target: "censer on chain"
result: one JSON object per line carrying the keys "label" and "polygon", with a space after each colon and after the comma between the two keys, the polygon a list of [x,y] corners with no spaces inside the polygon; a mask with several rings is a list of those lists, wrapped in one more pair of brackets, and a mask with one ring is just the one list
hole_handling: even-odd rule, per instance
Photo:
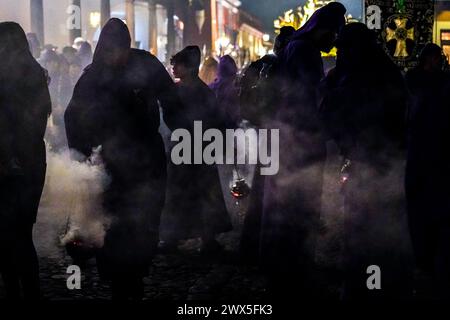
{"label": "censer on chain", "polygon": [[244,178],[240,176],[239,171],[236,165],[235,164],[235,169],[237,176],[237,178],[233,183],[230,189],[230,192],[233,197],[238,201],[243,199],[247,197],[250,193],[250,188],[245,179]]}
{"label": "censer on chain", "polygon": [[75,264],[82,264],[95,256],[97,248],[84,237],[81,234],[80,230],[76,228],[71,227],[70,215],[67,220],[66,230],[64,235],[62,238],[67,254],[71,257]]}

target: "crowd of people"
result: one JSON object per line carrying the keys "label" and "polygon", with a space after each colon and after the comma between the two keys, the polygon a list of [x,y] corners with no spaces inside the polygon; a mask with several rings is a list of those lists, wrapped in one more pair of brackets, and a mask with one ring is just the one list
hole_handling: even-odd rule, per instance
{"label": "crowd of people", "polygon": [[[140,299],[143,295],[143,279],[156,252],[175,252],[180,239],[202,238],[202,252],[209,255],[222,251],[216,236],[233,228],[226,208],[216,165],[175,165],[168,158],[159,130],[162,118],[170,130],[181,128],[193,133],[194,121],[201,120],[204,128],[236,128],[244,119],[256,128],[280,128],[280,169],[277,175],[265,177],[255,174],[239,247],[241,262],[258,264],[267,277],[270,291],[276,297],[307,298],[320,297],[321,282],[315,258],[318,236],[322,227],[321,215],[324,169],[327,158],[327,142],[331,141],[338,147],[342,162],[342,186],[345,219],[343,235],[342,299],[412,298],[415,277],[425,278],[435,297],[447,297],[450,286],[450,245],[446,238],[450,229],[448,187],[449,171],[448,154],[450,112],[448,107],[450,78],[446,70],[448,63],[440,47],[429,43],[422,52],[417,67],[403,74],[378,43],[375,35],[362,23],[346,23],[344,5],[333,2],[316,11],[300,30],[283,27],[275,42],[274,53],[254,62],[240,73],[232,57],[206,58],[201,66],[201,50],[190,45],[172,57],[173,76],[151,53],[131,48],[129,29],[121,20],[112,18],[103,28],[93,56],[88,43],[83,42],[78,50],[68,46],[59,54],[50,45],[38,54],[18,23],[0,23],[0,131],[1,204],[0,244],[3,257],[0,266],[9,297],[18,298],[22,287],[25,298],[39,297],[38,262],[31,235],[45,178],[45,156],[44,137],[48,117],[53,113],[53,122],[64,129],[67,142],[58,134],[47,138],[56,149],[66,146],[82,155],[81,161],[87,160],[98,146],[111,182],[103,195],[103,207],[113,219],[106,233],[104,244],[95,255],[101,276],[112,281],[113,299]],[[383,279],[383,290],[367,290],[367,267],[372,265],[380,266]],[[321,55],[334,47],[338,48],[335,68],[325,74]],[[405,249],[411,240],[415,261],[411,263]]]}

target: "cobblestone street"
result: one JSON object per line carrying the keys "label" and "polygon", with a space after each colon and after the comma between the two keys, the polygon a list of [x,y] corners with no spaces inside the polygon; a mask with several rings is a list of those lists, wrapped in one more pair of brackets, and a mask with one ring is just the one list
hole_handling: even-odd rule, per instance
{"label": "cobblestone street", "polygon": [[[180,253],[168,255],[157,255],[150,270],[150,277],[145,278],[145,299],[152,300],[210,300],[219,301],[223,299],[253,299],[258,300],[264,296],[264,281],[255,268],[236,265],[236,260],[229,247],[224,255],[215,259],[204,259],[195,251],[199,244],[195,241],[190,241],[180,248]],[[42,290],[44,299],[53,301],[58,300],[101,300],[110,298],[110,291],[109,284],[101,282],[98,276],[95,260],[89,261],[86,266],[82,266],[82,290],[68,290],[66,286],[66,280],[68,276],[66,272],[67,267],[72,264],[71,258],[65,255],[62,248],[59,253],[49,257],[41,256],[40,263]],[[231,235],[222,240],[230,242]]]}
{"label": "cobblestone street", "polygon": [[[198,251],[201,243],[199,239],[193,239],[180,244],[177,254],[158,254],[154,258],[149,277],[144,279],[145,285],[145,300],[169,300],[250,301],[258,301],[267,296],[267,282],[257,268],[240,264],[237,252],[237,248],[248,201],[248,197],[238,204],[230,194],[230,182],[237,178],[235,170],[232,166],[218,166],[224,197],[234,230],[226,234],[222,234],[218,239],[224,248],[224,252],[217,256],[209,258],[203,257]],[[43,299],[51,301],[94,300],[109,300],[111,296],[110,284],[99,280],[95,259],[91,259],[86,265],[81,267],[82,275],[81,290],[68,290],[66,283],[68,277],[67,268],[74,263],[63,247],[59,246],[60,237],[64,234],[67,222],[67,216],[64,212],[64,203],[67,199],[60,200],[61,214],[52,213],[46,208],[50,203],[44,190],[37,222],[34,231],[34,237],[40,262],[40,273]],[[322,209],[324,227],[323,234],[319,236],[317,261],[323,271],[328,270],[329,274],[321,272],[317,275],[328,289],[325,294],[335,298],[338,294],[338,283],[334,280],[336,268],[340,263],[340,250],[342,223],[341,207],[336,174],[339,170],[336,164],[340,162],[332,157],[327,166],[323,196],[326,200]],[[241,165],[238,169],[240,174],[250,185],[254,174],[254,167]],[[0,280],[0,300],[4,295],[3,285]]]}
{"label": "cobblestone street", "polygon": [[[232,198],[226,192],[228,188],[228,177],[232,173],[226,168],[221,168],[221,174],[226,202],[235,227],[234,231],[220,236],[219,240],[224,247],[224,252],[218,256],[209,258],[203,257],[198,251],[200,244],[200,239],[189,240],[181,244],[177,253],[173,254],[157,254],[150,269],[150,276],[144,279],[146,300],[208,300],[212,301],[231,300],[257,300],[263,298],[265,294],[265,282],[256,267],[245,266],[239,265],[236,252],[240,231],[240,219],[238,215],[239,210]],[[90,259],[85,266],[81,266],[82,275],[81,290],[71,290],[67,289],[66,281],[68,277],[67,268],[73,264],[72,260],[66,253],[64,248],[58,245],[59,238],[64,231],[66,220],[65,216],[49,216],[45,207],[47,201],[43,199],[34,232],[34,236],[40,263],[40,274],[43,299],[49,301],[96,300],[109,300],[111,296],[109,283],[99,280],[95,259]],[[0,298],[4,297],[4,288],[0,280]]]}

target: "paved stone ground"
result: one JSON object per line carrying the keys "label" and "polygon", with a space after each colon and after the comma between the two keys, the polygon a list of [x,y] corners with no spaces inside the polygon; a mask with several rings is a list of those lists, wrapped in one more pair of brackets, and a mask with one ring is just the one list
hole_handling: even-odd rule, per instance
{"label": "paved stone ground", "polygon": [[[150,276],[145,279],[145,300],[176,300],[245,301],[262,299],[267,295],[265,278],[253,267],[240,265],[236,253],[242,223],[248,200],[241,202],[238,206],[228,191],[233,175],[233,167],[220,165],[219,170],[224,195],[230,216],[235,227],[234,231],[220,236],[219,240],[225,248],[225,252],[218,257],[209,259],[204,258],[198,254],[199,240],[194,239],[183,244],[177,254],[156,256],[151,267]],[[46,209],[46,199],[43,199],[34,232],[35,241],[40,261],[40,270],[43,298],[50,301],[73,300],[108,300],[111,294],[109,284],[100,281],[94,259],[82,267],[82,289],[70,291],[66,288],[67,267],[72,264],[71,258],[66,255],[64,249],[58,246],[59,238],[64,231],[66,219],[63,215],[56,217],[50,215]],[[338,296],[339,284],[327,278],[332,274],[326,270],[334,271],[339,264],[341,235],[341,206],[336,173],[340,171],[335,158],[328,170],[324,191],[324,218],[328,226],[319,240],[318,260],[325,270],[323,279],[331,283],[329,295]],[[253,174],[253,167],[239,167],[240,175],[251,182]],[[0,298],[5,294],[0,280]]]}
{"label": "paved stone ground", "polygon": [[[265,291],[265,281],[255,268],[236,265],[236,260],[228,245],[226,251],[220,258],[210,259],[203,258],[195,251],[198,246],[198,241],[191,241],[180,248],[180,253],[168,255],[157,255],[150,270],[150,277],[144,279],[146,300],[210,300],[215,301],[235,299],[253,299],[257,300],[264,297]],[[62,249],[60,254],[48,257],[41,256],[40,263],[42,288],[44,299],[53,301],[68,300],[105,300],[110,298],[110,290],[109,283],[100,281],[94,259],[89,261],[87,265],[82,267],[82,290],[67,290],[66,283],[66,272],[67,266],[72,264],[70,257],[65,256]],[[223,244],[231,241],[231,235],[221,238]]]}
{"label": "paved stone ground", "polygon": [[[145,287],[145,300],[207,300],[214,301],[244,299],[245,301],[262,299],[265,294],[265,280],[255,267],[239,265],[236,253],[242,219],[246,204],[242,203],[238,206],[228,194],[230,180],[232,175],[232,168],[223,166],[220,171],[226,203],[235,228],[232,232],[220,236],[219,240],[224,247],[224,253],[214,258],[206,258],[200,255],[197,250],[200,245],[199,239],[194,239],[181,244],[179,252],[174,254],[156,256],[150,270],[150,276],[144,279]],[[67,267],[73,264],[72,259],[66,255],[64,248],[58,246],[59,236],[64,232],[65,222],[63,217],[57,218],[48,216],[44,201],[42,201],[37,223],[34,232],[35,243],[38,251],[43,299],[51,301],[82,300],[109,300],[111,295],[109,283],[100,281],[97,270],[95,259],[90,260],[82,269],[82,290],[68,290],[66,284],[67,276]],[[4,288],[0,280],[0,298],[4,296]]]}

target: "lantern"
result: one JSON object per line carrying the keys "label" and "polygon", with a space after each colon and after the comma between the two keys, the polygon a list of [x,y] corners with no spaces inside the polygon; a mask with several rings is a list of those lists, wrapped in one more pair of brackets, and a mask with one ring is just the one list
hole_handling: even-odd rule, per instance
{"label": "lantern", "polygon": [[199,31],[199,33],[201,33],[205,22],[206,20],[206,16],[204,6],[204,4],[202,0],[190,0],[189,2],[189,6],[192,7],[195,12],[195,21]]}

